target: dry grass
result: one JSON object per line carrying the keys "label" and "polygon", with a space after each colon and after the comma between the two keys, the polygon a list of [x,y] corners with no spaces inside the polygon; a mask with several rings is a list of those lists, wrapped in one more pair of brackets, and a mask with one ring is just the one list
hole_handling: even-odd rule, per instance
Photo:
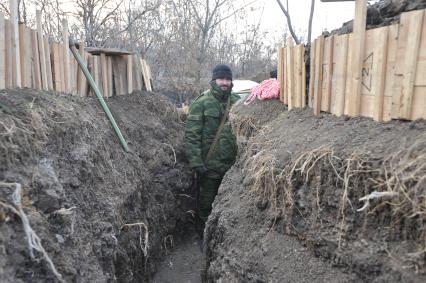
{"label": "dry grass", "polygon": [[[401,149],[387,158],[378,158],[365,151],[354,152],[347,157],[337,156],[332,147],[325,145],[303,153],[281,168],[278,167],[278,161],[273,154],[265,150],[253,151],[257,146],[251,144],[247,153],[256,152],[253,156],[247,157],[245,166],[246,176],[251,176],[250,189],[259,197],[268,199],[274,209],[284,209],[288,215],[292,213],[294,207],[294,196],[295,188],[305,185],[316,190],[316,208],[311,210],[321,211],[321,198],[318,188],[322,186],[339,189],[340,197],[338,213],[338,244],[340,248],[348,231],[346,218],[349,213],[353,215],[363,212],[373,212],[386,205],[389,209],[381,213],[391,213],[395,225],[401,225],[409,220],[417,219],[416,223],[420,223],[420,227],[403,227],[403,229],[415,229],[420,240],[416,251],[406,255],[405,260],[410,261],[417,271],[425,272],[426,263],[426,139],[420,139],[415,144]],[[334,177],[322,181],[321,172],[325,170]],[[411,232],[406,230],[407,238]],[[397,233],[399,228],[392,228]],[[359,205],[358,211],[354,204]]]}

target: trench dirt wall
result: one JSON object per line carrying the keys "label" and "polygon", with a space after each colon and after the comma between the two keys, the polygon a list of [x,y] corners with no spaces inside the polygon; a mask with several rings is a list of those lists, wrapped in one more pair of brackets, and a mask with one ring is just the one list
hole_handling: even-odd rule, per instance
{"label": "trench dirt wall", "polygon": [[[93,97],[81,99],[74,97],[22,89],[14,91],[4,90],[0,92],[0,199],[3,204],[14,206],[12,197],[16,187],[5,183],[19,183],[22,187],[22,207],[47,254],[64,280],[68,282],[139,282],[148,280],[156,270],[157,266],[191,218],[192,200],[188,192],[191,182],[191,175],[184,156],[183,143],[183,124],[179,119],[175,107],[159,95],[143,92],[112,98],[108,103],[131,149],[131,153],[125,154],[98,102]],[[51,282],[59,280],[41,253],[33,249],[35,259],[31,259],[28,243],[21,218],[11,210],[0,204],[0,282]]]}
{"label": "trench dirt wall", "polygon": [[[206,261],[204,277],[206,281],[283,282],[360,282],[423,282],[425,278],[425,208],[424,204],[426,148],[425,121],[421,120],[411,122],[393,121],[386,123],[378,123],[366,118],[337,117],[323,112],[320,116],[313,116],[311,108],[289,111],[278,101],[257,101],[247,106],[240,104],[232,109],[231,120],[238,140],[239,154],[237,162],[224,178],[207,224],[205,241]],[[360,200],[368,195],[370,200]]]}

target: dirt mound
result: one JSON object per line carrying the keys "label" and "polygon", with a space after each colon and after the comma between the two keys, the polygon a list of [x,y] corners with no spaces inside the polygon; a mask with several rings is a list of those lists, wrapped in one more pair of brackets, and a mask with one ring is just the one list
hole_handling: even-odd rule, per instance
{"label": "dirt mound", "polygon": [[[191,180],[183,149],[183,125],[179,120],[175,107],[159,95],[144,92],[110,99],[108,103],[131,149],[131,153],[127,154],[123,151],[98,102],[93,98],[78,99],[74,97],[27,90],[0,91],[0,272],[0,282],[50,282],[56,280],[48,257],[66,282],[104,282],[116,280],[120,282],[139,282],[148,280],[155,271],[159,262],[179,234],[175,227],[184,228],[191,218],[192,199],[188,191]],[[29,242],[21,218],[26,215],[48,256],[44,256],[36,241],[32,243],[35,259],[30,258]],[[12,209],[18,210],[20,204],[24,208],[20,218]],[[22,186],[22,194],[16,195],[17,186]],[[19,203],[13,204],[18,195],[22,199]]]}
{"label": "dirt mound", "polygon": [[[372,5],[368,5],[367,10],[367,19],[366,24],[368,29],[391,25],[399,22],[401,13],[415,10],[426,9],[426,0],[382,0]],[[353,29],[353,19],[351,21],[344,23],[342,27],[338,29],[331,31],[331,34],[342,34],[351,33]]]}
{"label": "dirt mound", "polygon": [[248,106],[239,105],[233,109],[231,118],[239,145],[239,159],[224,179],[206,228],[206,263],[205,280],[210,281],[281,282],[324,282],[370,281],[379,282],[424,282],[426,269],[426,209],[425,204],[426,148],[425,121],[378,123],[366,118],[337,117],[326,113],[314,117],[310,108],[287,112],[279,101],[261,102],[257,101]]}

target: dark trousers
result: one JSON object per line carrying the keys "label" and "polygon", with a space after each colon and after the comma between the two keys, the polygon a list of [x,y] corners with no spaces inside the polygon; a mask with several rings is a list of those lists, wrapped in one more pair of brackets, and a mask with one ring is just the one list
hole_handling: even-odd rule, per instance
{"label": "dark trousers", "polygon": [[220,185],[223,178],[212,178],[206,175],[202,175],[199,180],[200,191],[199,195],[198,204],[198,215],[201,221],[203,229],[204,228],[204,224],[207,220],[208,217],[211,212],[213,203],[218,191]]}

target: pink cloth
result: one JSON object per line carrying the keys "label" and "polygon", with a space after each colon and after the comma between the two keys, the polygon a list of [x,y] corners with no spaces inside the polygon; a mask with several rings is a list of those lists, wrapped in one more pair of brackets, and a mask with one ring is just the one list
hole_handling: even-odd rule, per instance
{"label": "pink cloth", "polygon": [[245,99],[244,104],[247,105],[249,104],[257,98],[260,100],[272,99],[276,99],[279,98],[280,90],[280,85],[278,80],[276,79],[269,79],[263,81],[258,85],[253,88],[252,87],[251,94]]}

